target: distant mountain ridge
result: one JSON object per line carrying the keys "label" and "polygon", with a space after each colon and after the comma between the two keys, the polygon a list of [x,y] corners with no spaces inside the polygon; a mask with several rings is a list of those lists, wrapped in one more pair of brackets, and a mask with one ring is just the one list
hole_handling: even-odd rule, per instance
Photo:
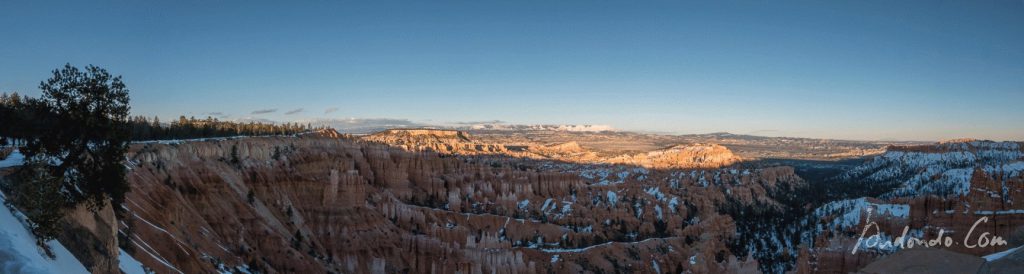
{"label": "distant mountain ridge", "polygon": [[534,131],[543,130],[558,131],[581,132],[594,132],[617,131],[614,127],[607,125],[591,125],[587,124],[581,125],[564,124],[558,125],[541,124],[533,125],[511,124],[477,124],[458,128],[460,129],[473,130],[506,130],[510,131],[523,130],[530,130]]}
{"label": "distant mountain ridge", "polygon": [[1001,173],[1011,177],[1024,171],[1024,145],[1017,142],[1005,142],[961,140],[942,142],[931,145],[897,146],[889,146],[884,154],[875,157],[870,161],[841,175],[843,181],[856,181],[866,184],[894,184],[895,189],[884,196],[913,196],[927,194],[947,195],[952,194],[966,195],[970,190],[970,182],[978,169],[987,174]]}

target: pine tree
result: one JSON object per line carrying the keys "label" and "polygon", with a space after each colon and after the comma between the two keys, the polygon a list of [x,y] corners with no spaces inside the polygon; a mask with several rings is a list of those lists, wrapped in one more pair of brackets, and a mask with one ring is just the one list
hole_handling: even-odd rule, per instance
{"label": "pine tree", "polygon": [[[63,199],[61,193],[61,183],[60,178],[52,176],[48,166],[36,158],[30,158],[16,175],[14,183],[10,185],[10,192],[14,194],[11,198],[11,203],[19,207],[26,216],[31,220],[30,229],[36,237],[37,245],[44,247],[47,241],[55,239],[60,232],[59,223],[69,202]],[[52,258],[49,248],[43,248]]]}
{"label": "pine tree", "polygon": [[14,117],[17,130],[14,136],[27,141],[21,152],[26,156],[26,164],[18,171],[20,180],[16,180],[6,187],[17,190],[14,204],[27,212],[34,224],[33,231],[40,239],[51,239],[57,235],[55,216],[60,216],[63,211],[84,202],[93,210],[101,208],[108,198],[118,212],[129,186],[124,177],[126,171],[122,162],[133,130],[129,127],[129,92],[119,76],[112,76],[105,69],[89,65],[83,71],[68,64],[62,68],[53,71],[53,76],[40,84],[42,95],[39,99],[26,99],[18,110],[18,117]]}

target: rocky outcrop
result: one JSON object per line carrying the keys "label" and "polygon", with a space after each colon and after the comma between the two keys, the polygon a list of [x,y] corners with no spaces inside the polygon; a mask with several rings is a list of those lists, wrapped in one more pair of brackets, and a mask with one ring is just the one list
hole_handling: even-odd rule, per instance
{"label": "rocky outcrop", "polygon": [[334,139],[343,138],[351,138],[351,134],[342,134],[340,133],[336,130],[332,128],[324,128],[312,132],[311,135],[314,136],[329,138],[336,138]]}
{"label": "rocky outcrop", "polygon": [[14,147],[0,147],[0,160],[3,160],[13,153],[14,149]]}
{"label": "rocky outcrop", "polygon": [[[864,267],[881,257],[895,252],[901,248],[863,248],[864,252],[856,255],[851,254],[857,239],[870,222],[876,223],[878,229],[871,229],[866,236],[880,234],[890,242],[903,235],[903,230],[907,228],[909,237],[930,241],[938,239],[930,246],[962,254],[977,256],[1003,251],[1012,246],[995,243],[1006,240],[1015,230],[1024,227],[1024,166],[1024,156],[1020,143],[965,140],[957,140],[926,146],[890,147],[888,152],[842,175],[850,183],[861,184],[865,187],[890,185],[892,189],[878,199],[868,199],[858,207],[845,207],[839,211],[822,210],[836,204],[825,205],[811,217],[821,224],[814,234],[814,251],[810,254],[807,264],[815,266],[817,270],[829,273],[847,273]],[[868,220],[869,208],[875,210],[874,218]],[[899,214],[878,215],[886,210]],[[951,244],[944,244],[947,237]],[[889,262],[878,262],[883,266]]]}
{"label": "rocky outcrop", "polygon": [[734,164],[742,160],[735,155],[727,148],[723,146],[714,144],[693,144],[691,145],[680,145],[665,149],[631,155],[624,155],[606,160],[607,163],[636,165],[651,168],[718,168]]}
{"label": "rocky outcrop", "polygon": [[[355,139],[310,136],[295,138],[252,138],[172,144],[133,144],[129,157],[129,180],[133,187],[125,202],[129,217],[119,228],[132,232],[133,257],[161,273],[192,273],[241,268],[269,273],[466,272],[528,273],[578,271],[613,272],[734,272],[758,266],[751,258],[735,258],[726,243],[736,236],[735,224],[730,216],[720,214],[717,206],[734,201],[750,205],[774,203],[766,194],[802,183],[790,168],[700,170],[648,169],[637,166],[576,163],[515,157],[515,153],[487,154],[505,147],[477,146],[468,135],[452,132],[401,130],[387,136],[403,135],[401,141],[384,136]],[[377,142],[403,142],[389,146]],[[573,149],[571,145],[552,149]]]}
{"label": "rocky outcrop", "polygon": [[362,139],[368,141],[392,145],[399,147],[406,150],[421,151],[429,151],[453,154],[504,154],[509,152],[503,145],[482,143],[472,140],[468,134],[463,131],[435,129],[391,129],[363,137]]}
{"label": "rocky outcrop", "polygon": [[94,210],[89,210],[85,204],[80,205],[67,213],[62,223],[61,234],[56,238],[92,273],[119,273],[119,251],[117,234],[118,230],[117,218],[108,201],[104,207]]}

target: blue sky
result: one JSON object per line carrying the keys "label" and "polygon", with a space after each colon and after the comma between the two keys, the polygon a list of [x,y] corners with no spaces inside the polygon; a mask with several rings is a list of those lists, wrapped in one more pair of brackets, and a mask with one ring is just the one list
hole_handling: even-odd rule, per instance
{"label": "blue sky", "polygon": [[164,118],[217,113],[230,119],[255,118],[282,121],[322,118],[399,118],[428,124],[494,120],[528,124],[608,124],[620,129],[678,133],[728,132],[825,138],[927,140],[961,137],[1024,140],[1024,1],[847,1],[652,2],[616,1],[425,1],[360,3],[343,1],[312,1],[303,4],[214,1],[155,3],[151,1],[120,1],[95,3],[5,0],[0,4],[0,90],[38,95],[38,83],[49,76],[49,71],[68,62],[75,65],[96,64],[123,76],[131,91],[133,113]]}

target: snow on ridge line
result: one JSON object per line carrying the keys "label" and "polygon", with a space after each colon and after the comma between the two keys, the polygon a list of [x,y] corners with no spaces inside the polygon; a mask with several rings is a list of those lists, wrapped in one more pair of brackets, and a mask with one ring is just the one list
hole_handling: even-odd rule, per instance
{"label": "snow on ridge line", "polygon": [[201,138],[181,139],[157,140],[133,141],[130,144],[179,144],[191,142],[218,141],[232,140],[250,138],[260,138],[283,137],[298,137],[298,136],[307,134],[309,133],[299,133],[301,134],[281,135],[265,135],[251,136],[241,135],[222,137],[211,137]]}
{"label": "snow on ridge line", "polygon": [[972,165],[979,162],[1002,161],[1012,161],[1024,159],[1024,151],[1020,150],[1019,144],[1012,142],[975,142],[969,143],[938,144],[934,147],[948,150],[932,152],[909,150],[891,150],[881,155],[874,157],[871,164],[850,170],[854,173],[869,171],[887,164],[900,163],[910,168],[917,168],[939,164],[948,165]]}
{"label": "snow on ridge line", "polygon": [[1024,170],[1024,153],[1021,143],[1011,142],[971,141],[969,142],[956,142],[917,146],[899,147],[873,158],[868,162],[842,173],[838,178],[848,181],[852,180],[867,183],[897,183],[895,189],[880,196],[885,198],[915,196],[927,194],[938,194],[942,195],[953,194],[965,195],[972,191],[970,183],[974,170],[980,168],[992,177],[997,173],[1005,177],[1019,176]]}

